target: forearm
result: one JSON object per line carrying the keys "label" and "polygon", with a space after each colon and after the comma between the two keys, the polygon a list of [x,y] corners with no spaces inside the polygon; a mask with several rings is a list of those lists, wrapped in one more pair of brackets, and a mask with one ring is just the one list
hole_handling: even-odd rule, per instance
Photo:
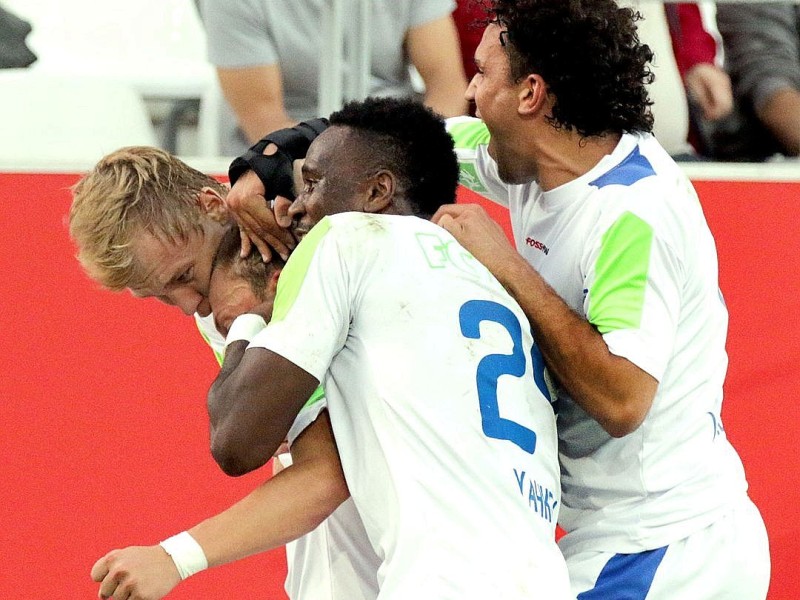
{"label": "forearm", "polygon": [[203,548],[210,567],[224,564],[283,545],[312,531],[348,497],[346,487],[331,487],[328,483],[330,479],[330,465],[298,464],[285,469],[227,510],[193,527],[189,532]]}
{"label": "forearm", "polygon": [[282,442],[304,402],[310,397],[319,382],[294,364],[263,348],[247,348],[247,342],[239,341],[228,346],[221,371],[209,390],[208,409],[211,428],[211,452],[215,460],[225,473],[235,476],[241,475],[263,466],[273,455]]}
{"label": "forearm", "polygon": [[759,112],[759,116],[764,123],[778,140],[789,155],[796,156],[800,155],[800,91],[788,87],[777,91],[772,95]]}
{"label": "forearm", "polygon": [[424,103],[433,110],[444,117],[449,117],[463,115],[467,114],[468,108],[467,102],[463,99],[464,88],[457,82],[444,81],[442,85],[435,86],[427,89],[424,98]]}
{"label": "forearm", "polygon": [[281,72],[277,64],[234,69],[220,68],[217,71],[223,94],[236,115],[239,124],[250,143],[254,143],[269,133],[282,128],[291,127],[297,122],[288,115],[284,105]]}
{"label": "forearm", "polygon": [[464,97],[467,83],[463,68],[457,31],[452,18],[449,15],[409,30],[406,39],[406,46],[411,61],[424,81],[425,87],[425,104],[444,117],[449,117],[467,114],[468,105]]}
{"label": "forearm", "polygon": [[531,266],[520,256],[504,263],[503,269],[495,274],[519,303],[529,320],[538,346],[551,373],[574,400],[610,434],[616,437],[626,435],[636,429],[648,413],[658,382],[626,359],[611,354],[600,333],[586,320],[571,309]]}

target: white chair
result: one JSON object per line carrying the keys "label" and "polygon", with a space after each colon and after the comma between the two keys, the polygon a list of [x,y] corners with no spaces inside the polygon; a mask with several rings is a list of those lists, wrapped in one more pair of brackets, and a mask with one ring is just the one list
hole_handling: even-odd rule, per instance
{"label": "white chair", "polygon": [[[205,34],[193,0],[32,0],[3,0],[5,6],[32,23],[33,29],[28,41],[39,60],[30,68],[35,71],[74,77],[114,80],[130,86],[146,99],[167,100],[201,99],[209,97],[208,103],[213,109],[217,92],[215,72],[206,59]],[[202,155],[209,156],[217,154],[216,119],[203,119],[201,126],[216,128],[211,133],[199,132],[199,140],[215,140],[212,146],[199,148]]]}
{"label": "white chair", "polygon": [[49,170],[64,165],[88,167],[104,155],[123,146],[134,145],[157,145],[157,140],[146,108],[140,95],[129,86],[119,81],[60,76],[25,69],[0,71],[0,167]]}

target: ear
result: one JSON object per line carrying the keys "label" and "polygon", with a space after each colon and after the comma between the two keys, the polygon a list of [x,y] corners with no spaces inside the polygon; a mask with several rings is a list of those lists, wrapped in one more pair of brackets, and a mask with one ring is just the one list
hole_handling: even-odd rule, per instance
{"label": "ear", "polygon": [[543,107],[547,106],[549,98],[546,84],[543,78],[537,74],[529,74],[521,81],[518,96],[519,101],[518,108],[518,113],[523,116],[532,116],[541,111]]}
{"label": "ear", "polygon": [[220,223],[226,223],[229,219],[228,211],[223,198],[218,191],[213,188],[207,186],[202,188],[198,195],[198,203],[205,214],[214,220]]}
{"label": "ear", "polygon": [[370,213],[383,213],[389,211],[393,206],[397,189],[397,181],[393,173],[387,170],[382,169],[368,179],[362,184],[365,188],[366,197],[363,208],[363,212]]}
{"label": "ear", "polygon": [[272,298],[276,295],[279,277],[282,271],[282,268],[274,268],[270,274],[267,284],[268,293]]}

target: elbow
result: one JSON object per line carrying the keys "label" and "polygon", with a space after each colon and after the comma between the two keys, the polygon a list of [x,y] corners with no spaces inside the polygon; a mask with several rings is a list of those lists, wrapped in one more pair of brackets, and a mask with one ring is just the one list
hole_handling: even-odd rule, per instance
{"label": "elbow", "polygon": [[247,474],[263,466],[271,456],[268,452],[266,456],[257,448],[244,448],[225,439],[224,436],[214,435],[212,439],[211,448],[212,457],[223,472],[228,476],[237,477]]}
{"label": "elbow", "polygon": [[598,421],[606,432],[611,436],[615,438],[622,438],[632,433],[638,429],[645,419],[652,403],[652,398],[647,399],[643,398],[638,398],[627,400],[614,405],[613,410],[607,411]]}

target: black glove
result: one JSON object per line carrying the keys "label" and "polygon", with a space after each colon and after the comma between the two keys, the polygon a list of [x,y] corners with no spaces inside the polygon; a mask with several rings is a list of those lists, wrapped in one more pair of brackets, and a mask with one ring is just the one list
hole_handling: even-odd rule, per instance
{"label": "black glove", "polygon": [[[319,118],[300,123],[294,127],[278,130],[268,135],[255,144],[242,156],[235,159],[229,167],[229,178],[232,186],[248,170],[254,171],[264,185],[266,191],[265,198],[270,201],[278,195],[294,200],[293,162],[297,159],[304,158],[312,141],[328,127],[328,119]],[[279,148],[273,155],[265,156],[262,152],[271,142]]]}

